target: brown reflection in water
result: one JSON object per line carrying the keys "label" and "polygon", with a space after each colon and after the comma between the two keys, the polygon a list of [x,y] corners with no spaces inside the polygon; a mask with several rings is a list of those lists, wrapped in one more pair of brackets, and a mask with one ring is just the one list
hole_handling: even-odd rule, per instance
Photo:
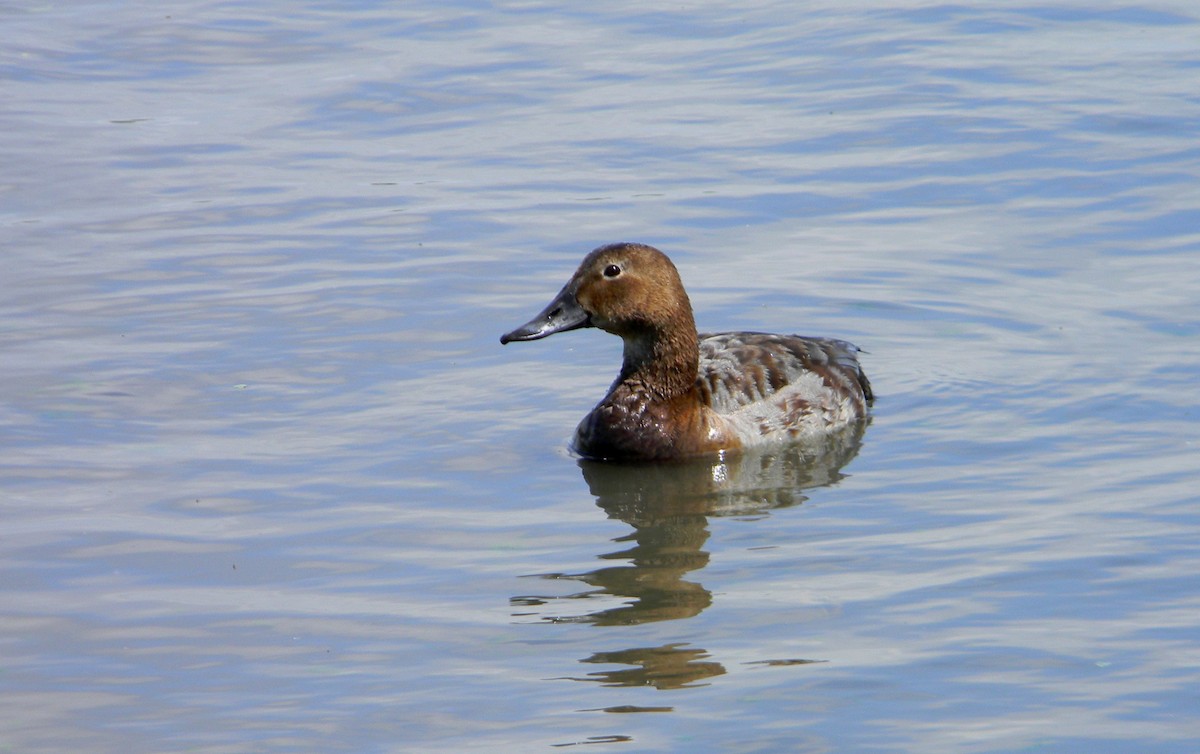
{"label": "brown reflection in water", "polygon": [[[543,574],[541,578],[582,582],[594,588],[559,596],[526,595],[512,598],[512,604],[533,609],[520,615],[536,615],[547,622],[584,622],[602,626],[625,625],[687,618],[698,614],[711,604],[712,594],[699,583],[684,578],[708,564],[709,554],[702,549],[709,535],[708,517],[761,515],[770,510],[800,504],[807,498],[801,490],[828,485],[841,478],[840,469],[858,453],[865,423],[812,443],[744,453],[727,458],[703,458],[672,463],[628,464],[579,461],[581,472],[598,504],[611,518],[627,522],[634,531],[613,541],[632,545],[597,557],[604,561],[625,561],[579,574]],[[545,608],[557,605],[585,610],[568,615],[550,614]],[[587,600],[603,600],[608,606],[588,611],[585,606]],[[613,596],[624,600],[619,606],[610,606]]]}
{"label": "brown reflection in water", "polygon": [[617,664],[633,666],[629,668],[593,672],[582,678],[571,678],[571,680],[595,682],[608,686],[647,686],[665,690],[703,685],[700,681],[726,673],[725,669],[719,662],[707,661],[708,653],[701,649],[688,647],[684,644],[670,644],[658,647],[649,647],[596,653],[581,661],[588,663]]}
{"label": "brown reflection in water", "polygon": [[562,748],[581,745],[606,744],[613,743],[625,743],[633,741],[632,736],[616,735],[606,735],[602,736],[593,736],[581,741],[553,744],[551,746],[557,748]]}

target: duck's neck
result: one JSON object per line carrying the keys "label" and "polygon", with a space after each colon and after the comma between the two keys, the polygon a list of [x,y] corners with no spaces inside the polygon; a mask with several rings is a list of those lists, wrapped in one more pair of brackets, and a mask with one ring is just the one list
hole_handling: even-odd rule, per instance
{"label": "duck's neck", "polygon": [[622,388],[647,393],[652,400],[668,401],[694,389],[698,368],[699,355],[696,331],[693,327],[674,329],[670,334],[653,331],[626,336],[624,340],[624,357],[621,371],[614,388]]}
{"label": "duck's neck", "polygon": [[[574,446],[585,457],[615,459],[663,459],[692,454],[704,449],[691,440],[706,440],[708,435],[703,426],[703,411],[695,397],[699,355],[694,327],[688,335],[672,338],[637,337],[625,336],[624,359],[620,374],[607,395],[579,425]],[[681,438],[690,440],[681,444]]]}

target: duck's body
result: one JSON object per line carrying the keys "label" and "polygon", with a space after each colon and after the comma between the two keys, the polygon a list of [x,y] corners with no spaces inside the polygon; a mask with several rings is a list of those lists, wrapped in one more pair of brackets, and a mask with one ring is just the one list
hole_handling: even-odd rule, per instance
{"label": "duck's body", "polygon": [[560,293],[535,319],[502,337],[501,342],[536,339],[564,331],[592,325],[621,336],[624,342],[623,368],[606,396],[579,424],[573,445],[586,458],[618,460],[663,460],[795,439],[833,430],[864,417],[872,397],[870,385],[857,360],[858,349],[845,341],[759,333],[697,334],[689,301],[673,263],[661,252],[647,245],[622,243],[602,247],[589,254]]}

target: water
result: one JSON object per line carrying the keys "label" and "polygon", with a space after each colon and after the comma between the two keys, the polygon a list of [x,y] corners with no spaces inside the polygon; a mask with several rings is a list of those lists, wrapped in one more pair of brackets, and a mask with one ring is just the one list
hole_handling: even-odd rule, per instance
{"label": "water", "polygon": [[[0,584],[0,747],[13,752],[536,751],[584,746],[625,751],[1192,752],[1200,742],[1200,512],[1196,502],[1200,245],[1200,17],[1188,3],[944,6],[747,4],[663,9],[619,2],[570,11],[542,4],[90,3],[3,8],[0,213],[4,253],[0,340]],[[588,249],[616,239],[655,243],[676,259],[704,329],[760,329],[842,337],[860,344],[879,399],[863,436],[714,463],[644,468],[581,465],[566,452],[566,437],[615,374],[620,343],[594,330],[500,348],[496,339],[546,303]]]}

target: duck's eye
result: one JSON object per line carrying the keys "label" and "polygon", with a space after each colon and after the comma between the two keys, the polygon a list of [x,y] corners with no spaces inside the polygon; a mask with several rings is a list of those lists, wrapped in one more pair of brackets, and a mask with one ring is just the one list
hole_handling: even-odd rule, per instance
{"label": "duck's eye", "polygon": [[615,264],[609,264],[603,271],[603,276],[610,278],[614,278],[621,274],[621,268]]}

